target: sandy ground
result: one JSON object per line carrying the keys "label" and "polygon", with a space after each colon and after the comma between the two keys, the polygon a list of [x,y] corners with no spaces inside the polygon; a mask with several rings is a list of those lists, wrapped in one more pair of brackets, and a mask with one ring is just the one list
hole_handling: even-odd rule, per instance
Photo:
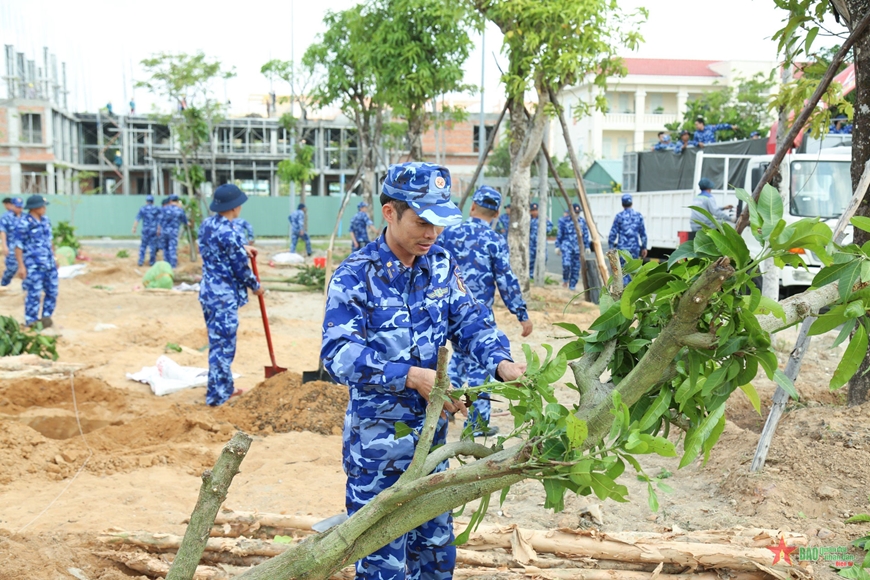
{"label": "sandy ground", "polygon": [[[267,300],[278,362],[290,371],[263,383],[263,368],[269,361],[256,301],[242,309],[235,372],[242,373],[236,384],[249,392],[217,410],[204,406],[204,387],[156,398],[147,386],[126,379],[124,374],[154,364],[169,342],[184,346],[184,352],[168,354],[179,364],[206,367],[206,334],[196,293],[141,290],[142,269],[136,269],[134,258],[120,259],[93,249],[87,275],[61,282],[59,304],[54,319],[61,361],[88,364],[74,379],[0,381],[0,579],[72,579],[69,568],[78,568],[91,580],[134,578],[137,574],[93,555],[96,535],[110,527],[180,534],[196,500],[202,471],[213,465],[222,446],[239,427],[255,437],[225,504],[228,508],[327,517],[344,509],[344,481],[340,461],[340,431],[347,395],[344,388],[325,383],[301,384],[299,373],[317,368],[323,303],[320,292],[268,293]],[[676,525],[684,529],[720,528],[738,525],[786,529],[810,534],[814,545],[839,546],[870,532],[868,524],[843,524],[848,515],[870,512],[870,406],[844,408],[842,394],[828,392],[827,381],[842,351],[829,348],[834,336],[816,338],[797,383],[803,399],[790,405],[778,431],[763,474],[747,472],[763,422],[740,391],[728,403],[729,424],[709,462],[677,470],[678,459],[644,458],[645,470],[665,477],[675,492],[660,495],[661,510],[653,514],[647,505],[645,485],[626,473],[622,482],[630,487],[632,503],[603,503],[604,530],[664,531]],[[589,498],[569,498],[564,513],[544,511],[541,484],[529,480],[514,487],[501,509],[491,509],[487,521],[539,528],[590,526],[582,511]],[[569,302],[571,295],[560,288],[534,289],[530,303],[535,330],[526,343],[561,345],[566,334],[551,323],[568,320],[585,328],[595,317],[595,306]],[[23,296],[17,283],[0,297],[0,313],[23,318]],[[521,358],[519,325],[502,306],[495,313]],[[783,365],[794,339],[794,331],[775,338]],[[769,402],[775,386],[764,378],[755,381],[763,402]],[[194,278],[200,267],[183,259],[178,272]],[[287,270],[261,266],[262,276],[286,276]],[[507,430],[511,420],[496,410],[495,424]],[[72,392],[85,436],[79,435]],[[572,391],[564,387],[559,396],[569,402]],[[819,578],[827,575],[823,566],[816,566]]]}

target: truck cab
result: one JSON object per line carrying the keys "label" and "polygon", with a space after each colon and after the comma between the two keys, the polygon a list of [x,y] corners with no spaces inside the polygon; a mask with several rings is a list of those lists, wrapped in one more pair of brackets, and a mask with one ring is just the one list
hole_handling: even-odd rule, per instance
{"label": "truck cab", "polygon": [[[779,189],[783,202],[785,222],[791,223],[805,217],[819,217],[833,228],[852,196],[851,169],[851,147],[820,148],[816,153],[796,153],[787,155],[780,166],[781,179]],[[819,260],[811,251],[800,254],[809,269],[797,268],[788,266],[780,270],[780,284],[787,293],[800,291],[809,286],[822,265]],[[746,176],[745,190],[752,192],[774,156],[766,155],[751,159]],[[762,249],[747,227],[742,234],[751,253],[756,254]],[[851,243],[851,226],[847,229],[845,243]]]}

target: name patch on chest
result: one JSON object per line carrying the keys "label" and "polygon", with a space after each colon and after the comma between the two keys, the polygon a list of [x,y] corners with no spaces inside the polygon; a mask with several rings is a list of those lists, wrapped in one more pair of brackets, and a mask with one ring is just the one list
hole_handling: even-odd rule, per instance
{"label": "name patch on chest", "polygon": [[439,299],[445,296],[448,292],[448,288],[444,287],[435,288],[427,293],[427,298],[432,299]]}

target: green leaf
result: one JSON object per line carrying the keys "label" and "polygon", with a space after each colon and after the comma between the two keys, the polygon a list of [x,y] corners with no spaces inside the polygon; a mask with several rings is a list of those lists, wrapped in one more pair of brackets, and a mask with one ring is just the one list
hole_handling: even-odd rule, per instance
{"label": "green leaf", "polygon": [[293,536],[279,535],[273,536],[272,542],[276,544],[293,544],[294,540]]}
{"label": "green leaf", "polygon": [[761,351],[756,353],[756,358],[764,369],[769,379],[773,379],[775,374],[778,369],[778,361],[775,353],[769,350]]}
{"label": "green leaf", "polygon": [[804,45],[804,49],[807,54],[810,54],[812,45],[816,37],[820,30],[818,26],[816,26],[808,31]]}
{"label": "green leaf", "polygon": [[848,382],[857,371],[867,352],[868,344],[868,336],[863,324],[857,325],[853,336],[829,384],[831,390],[839,389]]}
{"label": "green leaf", "polygon": [[728,360],[707,376],[707,379],[701,392],[703,397],[706,399],[711,392],[720,385],[725,382],[729,369],[736,362],[733,358]]}
{"label": "green leaf", "polygon": [[747,397],[758,414],[761,415],[761,411],[760,400],[759,395],[754,387],[751,383],[747,383],[739,387],[744,393]]}
{"label": "green leaf", "polygon": [[845,314],[846,306],[839,305],[832,308],[825,314],[819,316],[812,324],[808,332],[809,336],[814,336],[822,334],[832,330],[850,320]]}
{"label": "green leaf", "polygon": [[786,314],[784,309],[780,303],[766,296],[762,296],[758,308],[755,313],[760,314],[770,313],[784,322],[786,321]]}
{"label": "green leaf", "polygon": [[870,282],[870,260],[863,260],[861,263],[861,273],[860,275],[861,281],[865,283]]}
{"label": "green leaf", "polygon": [[857,319],[853,319],[846,322],[842,327],[835,340],[832,344],[831,348],[834,348],[838,346],[848,338],[849,338],[857,323],[858,323]]}
{"label": "green leaf", "polygon": [[773,379],[792,399],[799,400],[799,395],[792,381],[785,373],[778,369],[775,372]]}
{"label": "green leaf", "polygon": [[588,430],[586,422],[577,418],[575,415],[570,414],[565,417],[566,423],[566,434],[573,449],[574,448],[580,448],[588,435]]}
{"label": "green leaf", "polygon": [[700,423],[697,428],[691,429],[684,443],[684,454],[678,468],[682,468],[690,464],[697,457],[701,450],[704,443],[718,425],[719,421],[724,415],[725,405],[720,405],[703,419]]}
{"label": "green leaf", "polygon": [[812,283],[813,287],[819,288],[831,283],[836,280],[840,279],[844,270],[852,265],[854,262],[850,260],[849,262],[837,263],[822,268],[815,276]]}
{"label": "green leaf", "polygon": [[657,420],[669,409],[672,398],[672,392],[670,388],[663,386],[659,394],[651,405],[647,409],[640,421],[638,426],[641,431],[646,431],[656,424]]}
{"label": "green leaf", "polygon": [[856,260],[850,263],[842,272],[839,281],[839,287],[838,287],[840,298],[845,301],[852,293],[852,289],[860,277],[861,265],[861,261]]}
{"label": "green leaf", "polygon": [[698,231],[694,240],[694,249],[697,254],[718,258],[720,255],[719,251],[715,244],[706,231]]}
{"label": "green leaf", "polygon": [[562,378],[567,369],[567,357],[561,352],[541,371],[541,379],[551,384]]}
{"label": "green leaf", "polygon": [[[845,520],[845,523],[853,523],[866,522],[870,522],[870,514],[857,514]],[[868,227],[870,225],[870,218],[863,218],[867,220]]]}
{"label": "green leaf", "polygon": [[395,439],[399,439],[406,436],[411,434],[413,431],[411,427],[405,423],[401,421],[397,421],[395,424]]}
{"label": "green leaf", "polygon": [[[704,459],[703,463],[706,464],[709,459],[712,448],[720,437],[724,430],[726,422],[724,414],[723,414],[703,444]],[[724,408],[724,404],[719,406]]]}
{"label": "green leaf", "polygon": [[696,253],[694,251],[694,241],[690,240],[680,245],[669,257],[667,264],[668,269],[670,270],[676,262],[688,258],[692,258],[696,257]]}
{"label": "green leaf", "polygon": [[602,331],[617,327],[626,322],[627,320],[621,313],[619,304],[614,304],[603,314],[596,319],[590,327],[590,330]]}
{"label": "green leaf", "polygon": [[870,232],[870,217],[855,216],[850,219],[850,223],[854,226],[866,232]]}
{"label": "green leaf", "polygon": [[765,184],[760,194],[757,206],[759,214],[762,220],[761,229],[762,237],[768,238],[775,228],[777,224],[783,215],[783,203],[779,191],[769,184]]}
{"label": "green leaf", "polygon": [[655,490],[652,484],[648,484],[648,504],[652,512],[657,512],[659,508],[659,504]]}
{"label": "green leaf", "polygon": [[856,319],[864,315],[866,311],[862,300],[856,300],[847,304],[844,313],[845,316],[850,319]]}
{"label": "green leaf", "polygon": [[564,496],[566,489],[564,483],[558,480],[549,478],[542,481],[545,490],[546,496],[544,505],[545,509],[552,509],[556,512],[560,512],[564,510]]}
{"label": "green leaf", "polygon": [[552,324],[553,325],[564,329],[568,331],[577,336],[581,336],[586,333],[580,329],[577,325],[573,323],[561,322],[557,322]]}
{"label": "green leaf", "polygon": [[752,198],[750,193],[741,188],[735,188],[735,195],[746,204],[750,215],[750,229],[752,234],[760,244],[764,245],[764,239],[761,234],[760,231],[762,220],[755,202]]}

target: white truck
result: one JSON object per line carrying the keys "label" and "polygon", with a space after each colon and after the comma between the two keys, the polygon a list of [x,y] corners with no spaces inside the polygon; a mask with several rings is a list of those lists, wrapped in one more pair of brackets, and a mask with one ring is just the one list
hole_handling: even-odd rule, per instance
{"label": "white truck", "polygon": [[[734,191],[734,182],[751,192],[772,159],[773,155],[745,153],[713,153],[714,146],[696,152],[694,168],[683,168],[682,184],[686,183],[691,172],[691,188],[643,191],[644,173],[638,174],[638,156],[650,155],[646,152],[626,155],[622,190],[632,194],[634,208],[644,216],[651,257],[665,257],[682,243],[681,233],[690,231],[690,207],[699,191],[697,184],[701,177],[719,176],[713,180],[721,185],[711,192],[721,208],[728,205],[739,206]],[[807,148],[814,153],[794,153],[786,156],[779,169],[782,179],[780,189],[785,210],[784,218],[787,222],[817,216],[833,225],[850,199],[852,190],[850,173],[851,147],[843,146],[814,148],[811,141]],[[593,216],[605,243],[614,216],[621,210],[621,194],[593,194],[588,196]],[[787,291],[793,292],[809,286],[821,264],[811,252],[802,256],[810,270],[785,267],[780,274],[781,286]],[[752,253],[761,249],[748,230],[743,234]],[[667,185],[667,177],[655,172],[654,181]],[[674,155],[668,152],[649,152],[658,155]],[[666,157],[660,157],[664,162],[673,163]],[[626,191],[627,184],[636,191]],[[737,210],[730,210],[733,220]],[[652,173],[648,163],[645,171]]]}

